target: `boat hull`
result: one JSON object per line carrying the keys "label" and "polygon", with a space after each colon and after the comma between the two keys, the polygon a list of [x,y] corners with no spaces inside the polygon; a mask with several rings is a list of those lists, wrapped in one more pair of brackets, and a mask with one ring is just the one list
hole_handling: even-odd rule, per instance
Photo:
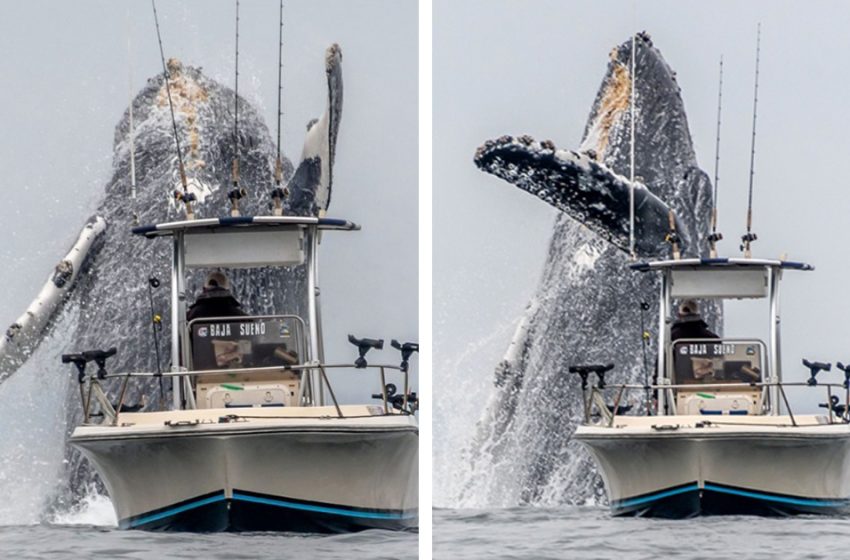
{"label": "boat hull", "polygon": [[835,424],[798,427],[751,426],[657,429],[649,426],[617,428],[580,427],[575,437],[587,446],[600,468],[613,514],[673,518],[684,518],[702,515],[751,514],[755,515],[830,514],[850,512],[850,428],[846,425]]}
{"label": "boat hull", "polygon": [[131,427],[77,428],[71,440],[94,464],[108,488],[121,528],[166,531],[266,531],[343,532],[374,528],[401,529],[416,527],[418,520],[418,431],[412,418],[398,415],[362,420],[327,419],[247,422],[236,424],[202,424],[141,430]]}

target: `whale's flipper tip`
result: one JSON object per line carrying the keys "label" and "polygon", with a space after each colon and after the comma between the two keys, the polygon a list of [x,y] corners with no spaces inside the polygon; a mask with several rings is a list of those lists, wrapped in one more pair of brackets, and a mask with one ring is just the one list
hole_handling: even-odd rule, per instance
{"label": "whale's flipper tip", "polygon": [[343,91],[342,68],[341,69],[342,51],[339,45],[334,43],[325,51],[325,67],[328,87],[326,111],[321,118],[311,120],[308,124],[301,161],[287,186],[291,194],[290,211],[298,215],[317,215],[329,207],[333,182],[333,169],[338,131],[342,111]]}

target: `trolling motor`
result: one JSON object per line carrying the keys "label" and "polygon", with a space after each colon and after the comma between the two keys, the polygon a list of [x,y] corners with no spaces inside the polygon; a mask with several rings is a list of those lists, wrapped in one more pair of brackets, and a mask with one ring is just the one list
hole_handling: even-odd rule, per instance
{"label": "trolling motor", "polygon": [[802,362],[804,366],[810,369],[810,377],[807,381],[807,386],[816,386],[817,382],[816,375],[821,371],[831,371],[831,364],[829,363],[813,362],[803,359]]}
{"label": "trolling motor", "polygon": [[355,368],[362,369],[367,367],[367,361],[365,360],[365,356],[370,349],[374,348],[378,350],[383,349],[384,339],[367,339],[369,338],[358,339],[352,335],[348,334],[348,341],[358,347],[359,353],[359,357],[355,361]]}
{"label": "trolling motor", "polygon": [[409,367],[409,363],[408,361],[412,353],[420,351],[418,343],[409,342],[403,343],[399,343],[396,339],[392,339],[391,344],[392,347],[400,351],[402,356],[402,361],[400,365],[401,372],[408,372]]}
{"label": "trolling motor", "polygon": [[230,201],[231,205],[231,209],[230,213],[232,217],[237,217],[241,215],[239,208],[239,200],[247,196],[247,192],[244,188],[240,187],[236,187],[228,192],[227,196]]}

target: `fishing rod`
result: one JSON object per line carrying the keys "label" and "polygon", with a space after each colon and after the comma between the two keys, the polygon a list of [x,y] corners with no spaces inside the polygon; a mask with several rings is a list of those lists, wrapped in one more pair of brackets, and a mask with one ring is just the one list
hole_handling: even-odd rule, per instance
{"label": "fishing rod", "polygon": [[751,144],[750,172],[749,179],[748,207],[747,216],[747,229],[746,234],[742,236],[742,243],[741,248],[746,258],[751,257],[751,242],[757,240],[757,235],[752,232],[752,206],[753,192],[754,162],[756,131],[759,70],[760,48],[760,22],[757,28],[757,41],[753,111],[753,120]]}
{"label": "fishing rod", "polygon": [[283,28],[283,0],[280,0],[279,19],[279,55],[278,74],[277,111],[277,151],[274,176],[275,178],[275,188],[272,190],[271,195],[273,202],[273,214],[280,217],[283,213],[282,201],[289,195],[287,187],[281,187],[282,177],[281,136],[282,106],[282,50]]}
{"label": "fishing rod", "polygon": [[722,94],[723,72],[723,58],[721,54],[720,61],[717,116],[716,139],[715,167],[714,172],[714,189],[712,201],[712,231],[708,238],[710,249],[710,258],[717,258],[717,251],[716,246],[717,242],[723,239],[722,233],[717,232],[717,209],[719,178],[720,143],[721,121]]}
{"label": "fishing rod", "polygon": [[239,13],[240,1],[236,0],[235,49],[235,93],[234,97],[235,101],[233,143],[234,157],[232,165],[232,174],[233,188],[227,195],[231,205],[231,216],[235,217],[240,216],[239,205],[239,200],[247,195],[247,191],[240,187],[239,148],[239,99],[238,95],[239,73],[238,63],[239,59]]}
{"label": "fishing rod", "polygon": [[187,221],[195,218],[192,203],[196,199],[195,195],[189,192],[183,159],[177,128],[169,82],[170,82],[170,77],[164,56],[164,53],[155,2],[155,0],[151,0],[155,20],[157,36],[165,80],[166,90],[173,129],[173,134],[177,150],[180,178],[183,191],[182,192],[175,190],[174,195],[177,200],[183,202],[185,207]]}

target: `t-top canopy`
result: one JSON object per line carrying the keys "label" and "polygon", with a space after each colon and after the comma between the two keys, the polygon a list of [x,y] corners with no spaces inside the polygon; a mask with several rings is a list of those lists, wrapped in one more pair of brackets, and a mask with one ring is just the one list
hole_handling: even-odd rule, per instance
{"label": "t-top canopy", "polygon": [[814,266],[805,263],[781,260],[745,258],[695,258],[641,262],[629,265],[631,269],[642,272],[665,269],[687,269],[700,268],[704,269],[719,268],[776,268],[809,271],[814,270]]}
{"label": "t-top canopy", "polygon": [[314,226],[321,230],[331,230],[350,231],[359,230],[360,226],[344,219],[291,216],[242,216],[234,217],[209,218],[179,221],[140,226],[132,229],[132,233],[150,238],[173,235],[177,232],[194,233],[207,233],[223,228],[227,228],[234,232],[262,228],[290,227],[295,226],[303,228]]}

